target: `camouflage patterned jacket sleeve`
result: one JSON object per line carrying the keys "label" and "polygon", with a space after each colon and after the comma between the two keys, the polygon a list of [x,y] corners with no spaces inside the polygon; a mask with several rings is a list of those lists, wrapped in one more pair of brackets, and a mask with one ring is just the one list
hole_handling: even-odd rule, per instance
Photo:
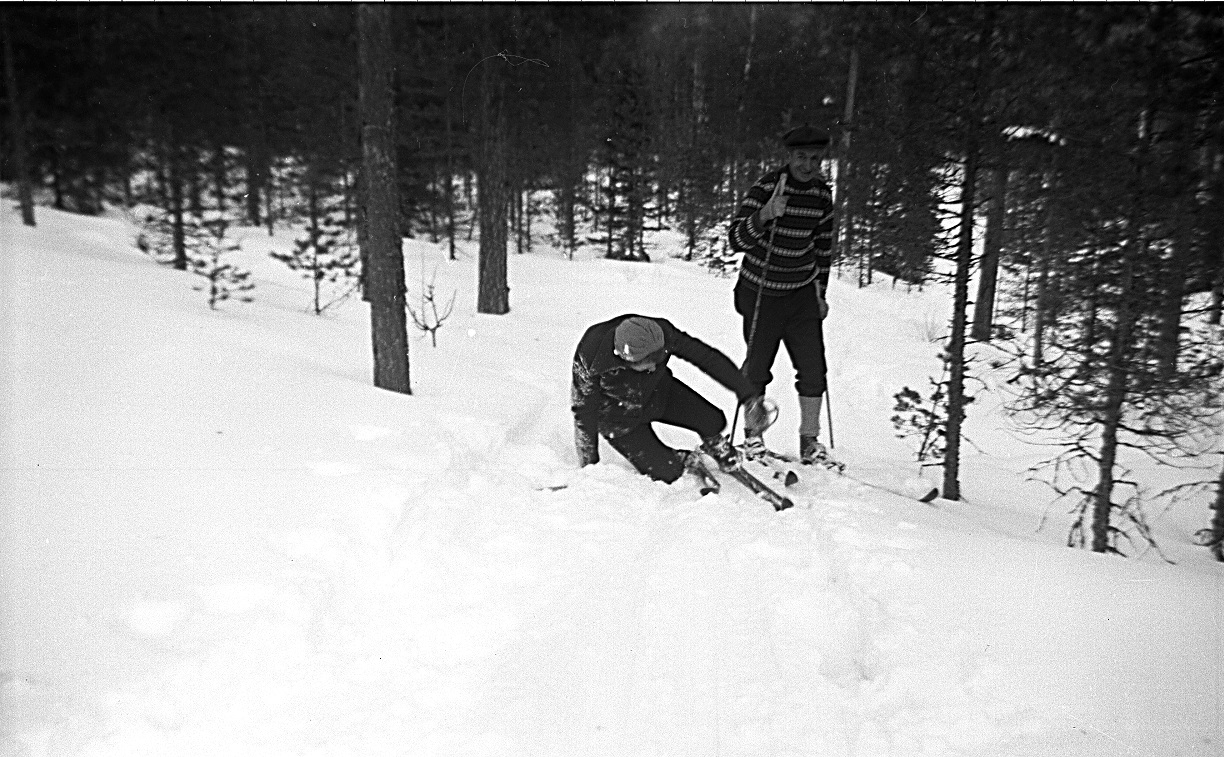
{"label": "camouflage patterned jacket sleeve", "polygon": [[586,363],[580,351],[574,357],[572,371],[571,404],[575,421],[575,446],[579,461],[583,466],[599,462],[598,434],[599,412],[601,401],[598,376]]}

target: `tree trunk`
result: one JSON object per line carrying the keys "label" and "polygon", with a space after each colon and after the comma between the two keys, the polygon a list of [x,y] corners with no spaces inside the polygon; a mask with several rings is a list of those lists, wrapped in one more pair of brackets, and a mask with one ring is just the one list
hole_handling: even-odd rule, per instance
{"label": "tree trunk", "polygon": [[561,185],[557,191],[557,220],[559,224],[559,235],[567,253],[567,257],[572,260],[576,245],[575,234],[575,193],[573,185],[563,179]]}
{"label": "tree trunk", "polygon": [[1213,325],[1219,326],[1222,321],[1222,314],[1224,314],[1224,267],[1217,276],[1216,281],[1212,289],[1211,298],[1208,313],[1208,322]]}
{"label": "tree trunk", "polygon": [[[205,169],[198,150],[190,148],[185,151],[190,155],[192,170],[185,175],[186,205],[189,211],[197,215],[202,215],[205,209],[201,199],[202,189],[201,172]],[[180,150],[180,156],[184,152]]]}
{"label": "tree trunk", "polygon": [[521,255],[525,253],[525,235],[524,191],[517,180],[514,184],[512,196],[513,200],[512,212],[516,254]]}
{"label": "tree trunk", "polygon": [[1220,476],[1217,487],[1216,498],[1213,505],[1214,513],[1211,525],[1212,542],[1213,546],[1212,551],[1217,560],[1224,561],[1224,464],[1222,464]]}
{"label": "tree trunk", "polygon": [[[751,91],[751,83],[750,79],[757,28],[758,8],[756,4],[749,4],[749,11],[747,41],[744,56],[744,62],[741,77],[737,107],[735,141],[741,144],[746,138],[746,123],[745,114],[747,98],[747,93]],[[739,176],[733,176],[734,186],[738,186]],[[738,155],[735,162],[738,167],[739,160]]]}
{"label": "tree trunk", "polygon": [[311,243],[311,264],[313,291],[314,312],[316,315],[321,314],[321,279],[319,275],[319,244],[321,236],[321,227],[320,208],[318,194],[317,183],[312,176],[308,182],[308,217],[309,225],[308,230]]}
{"label": "tree trunk", "polygon": [[398,198],[393,121],[395,68],[390,30],[391,12],[387,5],[363,4],[358,6],[359,89],[363,168],[362,190],[365,198],[363,258],[369,266],[365,279],[370,303],[374,366],[374,386],[411,395],[406,319],[406,303],[402,244],[398,226]]}
{"label": "tree trunk", "polygon": [[1050,275],[1054,246],[1053,242],[1055,209],[1058,202],[1048,195],[1046,201],[1047,206],[1043,239],[1040,245],[1034,309],[1033,368],[1040,368],[1044,362],[1045,327],[1050,307],[1049,303]]}
{"label": "tree trunk", "polygon": [[1208,323],[1219,326],[1224,315],[1224,157],[1218,144],[1212,154],[1213,176],[1209,186],[1209,199],[1206,205],[1207,232],[1205,256],[1210,284],[1210,300],[1208,310]]}
{"label": "tree trunk", "polygon": [[216,205],[217,211],[223,215],[228,211],[228,163],[224,147],[218,143],[214,149],[212,164]]}
{"label": "tree trunk", "polygon": [[125,165],[121,177],[123,193],[124,209],[131,209],[135,204],[132,187],[132,178],[131,159],[130,156],[125,161]]}
{"label": "tree trunk", "polygon": [[1192,257],[1190,219],[1184,208],[1185,202],[1176,202],[1170,218],[1173,225],[1172,247],[1169,260],[1165,261],[1163,281],[1161,289],[1156,346],[1160,377],[1165,380],[1171,379],[1177,371],[1182,313],[1187,271],[1190,270]]}
{"label": "tree trunk", "polygon": [[248,225],[255,227],[262,226],[261,210],[263,206],[262,201],[269,173],[269,160],[263,125],[253,127],[248,132],[248,143],[244,158],[247,189],[245,200],[245,210]]}
{"label": "tree trunk", "polygon": [[[851,47],[846,89],[846,98],[843,116],[839,161],[836,184],[837,214],[834,225],[833,253],[842,259],[850,253],[852,242],[852,215],[849,200],[849,188],[852,169],[850,151],[851,150],[855,100],[859,70],[859,56],[857,42]],[[860,289],[863,284],[860,277]]]}
{"label": "tree trunk", "polygon": [[483,76],[481,159],[478,180],[478,199],[480,214],[480,226],[477,313],[500,314],[509,313],[509,290],[507,278],[508,214],[509,196],[506,139],[506,118],[504,106],[504,80],[500,72],[486,67]]}
{"label": "tree trunk", "polygon": [[1081,331],[1080,348],[1085,369],[1089,367],[1094,358],[1093,347],[1096,343],[1100,321],[1100,304],[1101,294],[1098,280],[1099,276],[1100,260],[1094,246],[1090,246],[1088,252],[1091,260],[1089,286],[1083,303],[1084,319]]}
{"label": "tree trunk", "polygon": [[1118,433],[1123,399],[1126,393],[1124,370],[1111,368],[1106,400],[1105,414],[1102,421],[1102,435],[1098,469],[1098,482],[1094,490],[1091,523],[1091,550],[1095,552],[1109,552],[1110,520],[1113,506],[1112,497],[1114,482],[1113,470],[1115,465],[1118,443]]}
{"label": "tree trunk", "polygon": [[982,255],[979,268],[979,279],[976,300],[974,304],[974,317],[971,337],[978,341],[989,341],[992,337],[998,266],[1003,240],[1005,213],[1005,200],[1008,170],[1005,164],[994,167],[989,173],[990,183],[989,206]]}
{"label": "tree trunk", "polygon": [[614,246],[614,235],[617,221],[616,220],[616,192],[613,172],[610,168],[608,172],[607,206],[606,223],[607,243],[605,257],[611,259],[615,257]]}
{"label": "tree trunk", "polygon": [[[644,178],[640,174],[640,166],[630,165],[626,175],[627,180],[626,195],[626,220],[622,245],[622,257],[627,260],[639,260],[643,258],[639,243],[640,235],[644,225],[644,207],[643,188]],[[637,162],[639,156],[634,155],[632,161]]]}
{"label": "tree trunk", "polygon": [[[1172,164],[1165,169],[1174,183],[1175,197],[1164,212],[1170,225],[1170,252],[1161,269],[1159,303],[1157,315],[1156,354],[1160,378],[1166,381],[1172,379],[1177,371],[1182,313],[1188,273],[1194,266],[1194,225],[1192,205],[1200,183],[1191,178],[1193,170],[1187,150],[1174,151],[1171,157]],[[1184,116],[1174,116],[1172,122],[1172,132],[1184,140],[1189,137],[1188,122]]]}
{"label": "tree trunk", "polygon": [[[1135,325],[1134,292],[1134,255],[1128,251],[1128,259],[1125,264],[1123,280],[1119,294],[1108,365],[1108,378],[1101,418],[1102,436],[1098,468],[1098,481],[1094,494],[1091,528],[1091,549],[1095,552],[1109,552],[1110,523],[1113,506],[1112,493],[1115,484],[1114,469],[1117,457],[1118,437],[1129,387],[1129,362]],[[1136,239],[1127,243],[1128,249],[1139,243]]]}
{"label": "tree trunk", "polygon": [[274,236],[275,216],[275,184],[271,172],[269,172],[269,182],[265,185],[264,198],[264,221],[268,232],[268,236]]}
{"label": "tree trunk", "polygon": [[532,251],[532,218],[533,212],[532,193],[529,188],[525,193],[524,204],[524,220],[523,227],[525,242],[525,251],[529,253]]}
{"label": "tree trunk", "polygon": [[971,132],[967,141],[965,171],[961,193],[960,225],[957,250],[951,334],[947,350],[949,367],[948,404],[945,441],[946,445],[943,484],[943,497],[952,500],[960,500],[959,467],[959,451],[962,425],[965,415],[965,348],[969,275],[972,261],[974,207],[976,198],[976,177],[979,158],[976,132]]}
{"label": "tree trunk", "polygon": [[29,172],[23,113],[22,112],[11,39],[9,15],[5,13],[2,20],[3,31],[5,79],[9,106],[9,125],[12,144],[13,167],[16,181],[18,198],[23,224],[30,226],[36,226],[31,179]]}
{"label": "tree trunk", "polygon": [[1020,329],[1021,333],[1027,333],[1028,329],[1029,315],[1031,297],[1033,272],[1032,267],[1032,258],[1031,253],[1027,258],[1025,269],[1023,286],[1022,291],[1021,314],[1021,320]]}
{"label": "tree trunk", "polygon": [[173,267],[178,270],[188,270],[188,261],[186,249],[184,181],[182,175],[182,150],[171,141],[168,150],[170,164],[168,172],[172,234],[172,243],[174,254]]}
{"label": "tree trunk", "polygon": [[453,261],[457,259],[456,248],[456,218],[454,172],[454,149],[451,104],[448,97],[444,104],[446,152],[446,176],[443,184],[446,196],[445,207],[447,228],[448,250],[448,258]]}
{"label": "tree trunk", "polygon": [[436,177],[425,179],[425,186],[424,188],[426,196],[430,198],[426,202],[425,212],[428,217],[428,227],[430,243],[435,245],[440,241],[439,222],[439,216],[436,204],[432,199],[432,194],[437,186]]}
{"label": "tree trunk", "polygon": [[262,225],[262,213],[263,177],[262,172],[252,151],[248,149],[244,157],[244,165],[246,177],[245,211],[247,225],[258,227]]}

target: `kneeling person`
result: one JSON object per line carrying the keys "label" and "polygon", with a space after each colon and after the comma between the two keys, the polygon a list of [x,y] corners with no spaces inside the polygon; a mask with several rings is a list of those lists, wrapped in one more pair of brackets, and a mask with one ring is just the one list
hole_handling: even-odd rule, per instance
{"label": "kneeling person", "polygon": [[764,419],[762,398],[731,360],[718,350],[674,327],[665,319],[626,314],[590,327],[579,342],[573,361],[572,404],[575,420],[575,443],[581,465],[599,462],[598,436],[602,436],[640,472],[654,479],[671,483],[683,475],[688,454],[667,446],[657,437],[651,423],[660,422],[692,430],[702,438],[702,449],[715,458],[724,470],[737,465],[736,453],[723,433],[727,423],[724,412],[672,375],[667,363],[672,354],[691,363],[731,391],[746,408],[746,429]]}

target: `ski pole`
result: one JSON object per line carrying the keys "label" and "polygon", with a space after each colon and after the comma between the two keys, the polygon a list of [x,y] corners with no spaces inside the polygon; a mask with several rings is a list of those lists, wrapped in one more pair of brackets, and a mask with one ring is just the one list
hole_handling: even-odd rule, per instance
{"label": "ski pole", "polygon": [[831,394],[827,385],[826,384],[825,392],[826,402],[825,402],[828,421],[828,434],[830,442],[829,446],[831,450],[835,448],[833,426],[833,418],[831,408]]}
{"label": "ski pole", "polygon": [[[772,221],[765,257],[763,263],[761,280],[757,285],[758,290],[755,302],[747,343],[745,364],[751,355],[757,327],[765,280],[768,274],[768,267],[772,252],[778,219],[775,217]],[[770,198],[770,202],[780,194],[785,194],[787,173],[785,169],[780,174],[778,181]],[[733,442],[738,420],[740,408],[737,402],[729,439]]]}

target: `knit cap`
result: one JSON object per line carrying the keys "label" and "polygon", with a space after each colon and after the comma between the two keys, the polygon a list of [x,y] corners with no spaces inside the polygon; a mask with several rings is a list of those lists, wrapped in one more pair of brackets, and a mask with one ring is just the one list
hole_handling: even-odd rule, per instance
{"label": "knit cap", "polygon": [[624,320],[617,326],[614,336],[614,348],[617,355],[630,362],[637,362],[665,348],[663,330],[655,321],[644,317],[634,316]]}

